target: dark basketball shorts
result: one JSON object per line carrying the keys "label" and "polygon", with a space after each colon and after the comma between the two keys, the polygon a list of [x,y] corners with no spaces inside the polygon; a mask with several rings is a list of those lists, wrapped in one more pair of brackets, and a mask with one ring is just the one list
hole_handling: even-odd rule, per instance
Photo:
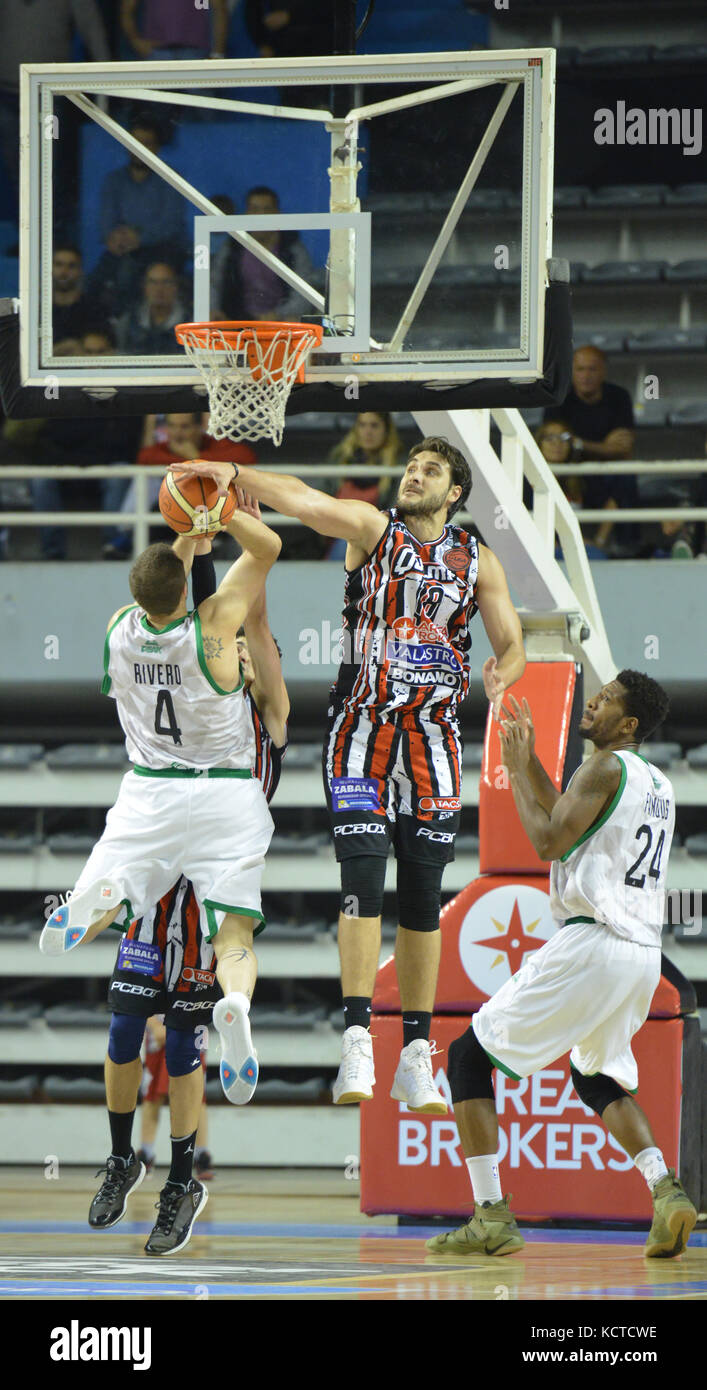
{"label": "dark basketball shorts", "polygon": [[387,856],[391,843],[397,858],[444,865],[454,859],[454,842],[459,829],[461,805],[461,740],[456,721],[433,719],[418,712],[382,719],[362,710],[348,711],[335,705],[331,708],[323,754],[323,775],[336,858],[340,861],[360,855]]}
{"label": "dark basketball shorts", "polygon": [[116,963],[108,990],[108,1001],[112,1011],[136,1017],[164,1014],[166,1026],[186,1030],[209,1023],[214,1004],[223,996],[216,978],[213,950],[202,928],[198,904],[188,881],[183,878],[149,914],[133,923],[121,940]]}

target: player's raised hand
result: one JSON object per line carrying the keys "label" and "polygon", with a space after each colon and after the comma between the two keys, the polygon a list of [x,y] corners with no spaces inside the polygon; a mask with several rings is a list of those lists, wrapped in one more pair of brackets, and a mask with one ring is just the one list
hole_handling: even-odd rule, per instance
{"label": "player's raised hand", "polygon": [[500,723],[499,733],[503,762],[509,772],[521,772],[526,771],[531,757],[530,730],[520,710],[521,718],[515,718],[504,708],[503,712],[506,716]]}
{"label": "player's raised hand", "polygon": [[238,473],[232,463],[193,459],[182,463],[174,462],[170,467],[174,477],[179,480],[185,480],[192,477],[207,477],[212,479],[217,485],[219,496],[225,496]]}
{"label": "player's raised hand", "polygon": [[260,521],[262,520],[259,504],[257,499],[244,491],[243,489],[236,486],[235,490],[238,501],[238,505],[239,511],[251,516]]}
{"label": "player's raised hand", "polygon": [[503,697],[506,687],[502,679],[498,674],[496,657],[492,656],[487,659],[482,669],[483,682],[486,695],[492,707],[493,716],[497,721],[500,714]]}
{"label": "player's raised hand", "polygon": [[[531,712],[527,700],[523,698],[521,706],[511,694],[508,694],[507,699],[512,708],[514,720],[516,722],[520,722],[527,733],[529,746],[531,755],[535,752],[535,732]],[[502,711],[508,718],[508,712],[504,706]]]}

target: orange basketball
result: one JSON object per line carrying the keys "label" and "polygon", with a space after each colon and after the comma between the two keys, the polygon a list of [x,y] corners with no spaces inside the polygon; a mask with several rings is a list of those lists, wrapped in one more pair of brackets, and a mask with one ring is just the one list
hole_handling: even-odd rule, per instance
{"label": "orange basketball", "polygon": [[231,486],[226,496],[219,496],[216,483],[211,479],[198,477],[176,480],[170,470],[161,483],[159,495],[159,508],[162,516],[171,529],[185,536],[200,537],[215,533],[230,520],[237,506],[236,496]]}

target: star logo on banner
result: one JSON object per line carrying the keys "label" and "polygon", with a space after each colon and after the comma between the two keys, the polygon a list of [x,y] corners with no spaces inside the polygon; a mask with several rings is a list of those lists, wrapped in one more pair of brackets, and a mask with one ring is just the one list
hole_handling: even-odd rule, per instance
{"label": "star logo on banner", "polygon": [[538,949],[545,942],[531,935],[540,921],[540,917],[524,926],[521,917],[517,897],[514,902],[510,918],[506,926],[492,917],[490,918],[498,934],[494,938],[477,939],[476,945],[496,949],[498,953],[492,964],[492,969],[507,958],[511,977],[519,970],[526,952]]}

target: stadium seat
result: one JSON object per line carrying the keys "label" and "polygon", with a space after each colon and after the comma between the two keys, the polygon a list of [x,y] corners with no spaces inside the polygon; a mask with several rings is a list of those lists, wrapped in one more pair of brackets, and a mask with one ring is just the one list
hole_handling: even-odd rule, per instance
{"label": "stadium seat", "polygon": [[[655,330],[628,335],[625,343],[626,351],[640,353],[647,351],[654,352],[696,352],[704,350],[707,342],[707,329],[671,329]],[[707,262],[704,263],[707,271]]]}
{"label": "stadium seat", "polygon": [[692,183],[678,186],[667,193],[665,200],[667,206],[707,206],[707,183]]}
{"label": "stadium seat", "polygon": [[699,855],[703,855],[707,854],[707,833],[699,833],[686,837],[685,842],[685,847],[690,854]]}
{"label": "stadium seat", "polygon": [[46,755],[46,765],[51,768],[94,769],[99,768],[120,769],[126,766],[128,760],[123,746],[119,744],[100,744],[69,744],[61,746]]}
{"label": "stadium seat", "polygon": [[686,756],[688,765],[693,768],[707,768],[707,742],[689,751]]}
{"label": "stadium seat", "polygon": [[582,208],[590,191],[588,187],[566,185],[568,186],[554,188],[553,200],[555,209]]}
{"label": "stadium seat", "polygon": [[51,1075],[44,1079],[41,1086],[42,1091],[47,1098],[54,1101],[105,1101],[105,1087],[104,1082],[83,1077],[67,1078]]}
{"label": "stadium seat", "polygon": [[483,760],[483,744],[469,744],[465,745],[463,759],[464,767],[469,768],[481,768]]}
{"label": "stadium seat", "polygon": [[703,402],[687,401],[675,407],[669,414],[668,423],[673,426],[694,426],[703,427],[707,426],[707,403]]}
{"label": "stadium seat", "polygon": [[698,64],[707,62],[707,43],[699,42],[691,44],[681,43],[655,49],[655,60],[661,63],[687,63],[694,67]]}
{"label": "stadium seat", "polygon": [[455,847],[456,853],[469,854],[478,854],[479,850],[479,836],[472,833],[463,832],[456,835]]}
{"label": "stadium seat", "polygon": [[703,282],[707,281],[707,259],[701,258],[693,258],[668,266],[665,275],[666,281],[699,281]]}
{"label": "stadium seat", "polygon": [[12,834],[2,833],[0,837],[0,854],[32,854],[39,844],[38,837],[32,834]]}
{"label": "stadium seat", "polygon": [[660,281],[668,265],[668,261],[658,260],[632,260],[628,261],[607,261],[592,267],[586,267],[581,276],[583,283],[609,284],[656,283]]}
{"label": "stadium seat", "polygon": [[[287,415],[287,427],[288,435],[295,433],[313,433],[336,432],[339,428],[338,422],[339,418],[336,414],[323,412],[304,412],[298,415]],[[290,752],[288,752],[288,762],[290,757]]]}
{"label": "stadium seat", "polygon": [[10,1102],[31,1099],[38,1088],[38,1077],[35,1073],[13,1079],[0,1079],[0,1101]]}
{"label": "stadium seat", "polygon": [[45,750],[43,745],[38,743],[31,744],[0,744],[0,768],[9,768],[16,769],[30,767],[44,755]]}
{"label": "stadium seat", "polygon": [[266,1030],[307,1031],[315,1027],[326,1020],[326,1008],[322,1006],[305,1010],[299,1007],[296,1012],[287,1008],[268,1007],[253,1005],[250,1012],[250,1017],[254,1028]]}
{"label": "stadium seat", "polygon": [[588,193],[586,199],[586,208],[599,207],[611,208],[652,207],[661,206],[670,189],[668,185],[658,184],[647,184],[645,185],[616,185],[604,186]]}
{"label": "stadium seat", "polygon": [[296,942],[315,941],[317,933],[314,925],[283,923],[267,919],[267,941]]}
{"label": "stadium seat", "polygon": [[584,332],[575,324],[574,337],[575,347],[585,344],[590,344],[599,348],[607,354],[617,354],[624,351],[624,333],[620,330],[609,330],[599,331],[591,329]]}
{"label": "stadium seat", "polygon": [[41,1006],[37,1004],[31,1004],[15,1006],[3,1004],[0,1008],[0,1028],[22,1028],[30,1026],[33,1021],[41,1015]]}
{"label": "stadium seat", "polygon": [[45,843],[48,849],[53,853],[90,854],[96,842],[96,836],[79,832],[70,832],[53,833],[46,838]]}
{"label": "stadium seat", "polygon": [[51,1006],[44,1011],[44,1020],[50,1028],[99,1028],[103,1026],[107,1028],[110,1020],[110,1013],[106,1005],[89,1005],[78,1003],[68,1003]]}
{"label": "stadium seat", "polygon": [[655,50],[652,45],[641,45],[616,44],[597,46],[581,51],[576,60],[577,67],[618,67],[642,65],[651,61]]}
{"label": "stadium seat", "polygon": [[682,758],[682,750],[680,744],[673,742],[655,742],[642,745],[642,756],[660,768],[666,768]]}
{"label": "stadium seat", "polygon": [[311,768],[319,766],[322,754],[321,745],[313,743],[296,743],[289,746],[287,750],[284,766],[288,769],[296,769]]}
{"label": "stadium seat", "polygon": [[26,940],[30,939],[34,931],[42,922],[38,919],[37,923],[24,920],[14,920],[10,918],[2,918],[0,922],[0,942]]}
{"label": "stadium seat", "polygon": [[657,400],[648,400],[634,403],[634,412],[635,422],[638,427],[650,427],[655,428],[665,426],[670,408],[668,402]]}

